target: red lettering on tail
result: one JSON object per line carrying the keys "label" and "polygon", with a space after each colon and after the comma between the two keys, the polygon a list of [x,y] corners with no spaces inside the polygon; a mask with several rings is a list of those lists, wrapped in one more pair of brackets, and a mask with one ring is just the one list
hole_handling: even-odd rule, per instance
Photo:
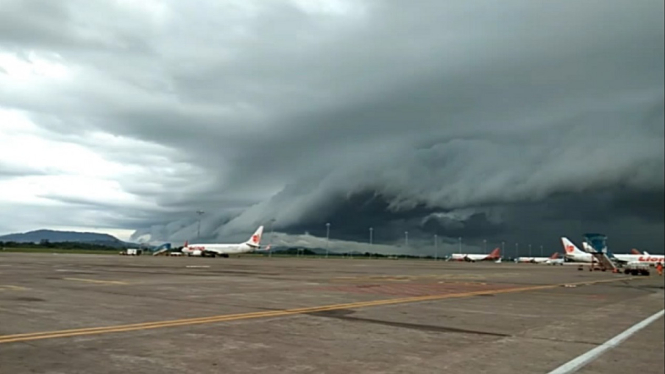
{"label": "red lettering on tail", "polygon": [[256,235],[256,234],[252,236],[252,242],[254,243],[258,243],[259,241],[259,235]]}

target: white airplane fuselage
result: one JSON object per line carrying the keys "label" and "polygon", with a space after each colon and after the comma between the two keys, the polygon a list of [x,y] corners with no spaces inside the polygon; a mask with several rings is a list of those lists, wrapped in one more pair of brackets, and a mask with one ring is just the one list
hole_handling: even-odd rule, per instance
{"label": "white airplane fuselage", "polygon": [[495,248],[490,254],[465,254],[453,253],[450,258],[451,260],[462,261],[469,261],[471,262],[489,260],[496,260],[500,258],[499,248]]}
{"label": "white airplane fuselage", "polygon": [[487,258],[490,255],[484,254],[452,254],[452,255],[451,259],[456,260],[463,261],[461,260],[479,261]]}
{"label": "white airplane fuselage", "polygon": [[185,254],[195,256],[200,256],[204,253],[214,253],[220,255],[236,254],[252,252],[258,248],[253,247],[245,243],[240,244],[191,244],[181,250]]}
{"label": "white airplane fuselage", "polygon": [[550,257],[518,257],[516,262],[525,263],[546,263],[547,261],[553,259]]}
{"label": "white airplane fuselage", "polygon": [[261,248],[260,246],[260,242],[263,230],[263,226],[260,226],[246,242],[240,243],[222,243],[200,244],[185,244],[181,251],[184,254],[190,256],[216,256],[229,257],[227,255],[253,252]]}
{"label": "white airplane fuselage", "polygon": [[635,255],[629,254],[617,255],[613,255],[622,262],[635,263],[657,264],[659,262],[664,265],[665,262],[665,256],[661,255]]}

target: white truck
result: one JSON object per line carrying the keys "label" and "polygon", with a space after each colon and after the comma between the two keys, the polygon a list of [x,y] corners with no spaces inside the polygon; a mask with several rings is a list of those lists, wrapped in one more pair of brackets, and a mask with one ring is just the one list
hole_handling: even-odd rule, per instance
{"label": "white truck", "polygon": [[646,276],[650,275],[650,268],[649,264],[645,263],[627,263],[629,264],[625,265],[623,270],[624,274],[639,275],[644,275]]}
{"label": "white truck", "polygon": [[137,256],[142,254],[142,250],[140,249],[139,249],[130,248],[125,251],[120,252],[120,255]]}

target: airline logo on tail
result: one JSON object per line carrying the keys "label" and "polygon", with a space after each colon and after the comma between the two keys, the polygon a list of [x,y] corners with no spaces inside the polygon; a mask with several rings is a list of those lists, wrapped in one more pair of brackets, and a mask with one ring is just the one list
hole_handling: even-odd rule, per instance
{"label": "airline logo on tail", "polygon": [[571,242],[568,238],[562,236],[561,240],[566,253],[566,254],[571,255],[577,253],[585,253],[578,249],[575,245],[575,244]]}
{"label": "airline logo on tail", "polygon": [[259,226],[259,227],[249,239],[246,243],[248,245],[252,247],[260,247],[260,242],[263,230],[263,226]]}

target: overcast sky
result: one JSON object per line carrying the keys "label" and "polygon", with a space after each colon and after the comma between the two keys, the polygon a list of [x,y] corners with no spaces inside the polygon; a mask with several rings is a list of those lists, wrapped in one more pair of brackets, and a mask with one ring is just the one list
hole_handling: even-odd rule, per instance
{"label": "overcast sky", "polygon": [[635,248],[662,253],[664,242],[664,37],[663,0],[501,1],[418,1],[417,6],[396,0],[290,0],[176,1],[0,0],[0,187],[0,234],[48,228],[111,232],[122,239],[181,242],[196,239],[197,210],[204,210],[200,241],[243,242],[261,224],[275,231],[276,244],[325,245],[326,222],[330,222],[334,249],[368,250],[369,227],[382,251],[433,253],[433,235],[438,234],[445,252],[456,251],[459,236],[466,251],[481,251],[505,241],[511,255],[517,241],[523,251],[545,245],[545,252],[561,251],[560,235],[579,242],[584,232],[604,232],[616,253]]}

